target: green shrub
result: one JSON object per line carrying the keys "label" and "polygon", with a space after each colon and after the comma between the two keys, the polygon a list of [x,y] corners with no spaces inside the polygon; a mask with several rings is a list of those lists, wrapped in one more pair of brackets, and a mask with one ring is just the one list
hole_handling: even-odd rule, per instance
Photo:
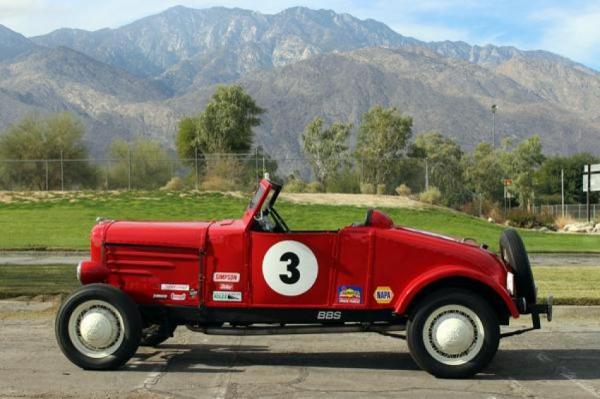
{"label": "green shrub", "polygon": [[360,173],[357,171],[350,168],[345,168],[338,172],[334,176],[327,180],[326,185],[326,191],[334,193],[360,193]]}
{"label": "green shrub", "polygon": [[515,227],[526,228],[533,228],[546,227],[550,229],[554,229],[554,219],[551,215],[544,213],[532,213],[520,208],[512,208],[508,213],[507,218],[506,218],[511,226]]}
{"label": "green shrub", "polygon": [[438,204],[441,202],[442,196],[440,191],[437,187],[431,186],[430,185],[429,189],[424,191],[419,194],[419,200],[426,203],[433,204]]}
{"label": "green shrub", "polygon": [[360,192],[363,194],[375,194],[376,190],[374,185],[371,183],[360,183]]}
{"label": "green shrub", "polygon": [[397,186],[394,191],[400,196],[402,196],[407,197],[411,195],[412,191],[407,185],[403,184]]}

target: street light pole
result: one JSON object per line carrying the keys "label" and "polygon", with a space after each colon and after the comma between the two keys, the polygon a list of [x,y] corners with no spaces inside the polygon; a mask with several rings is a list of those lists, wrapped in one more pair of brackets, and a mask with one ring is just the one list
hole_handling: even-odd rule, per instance
{"label": "street light pole", "polygon": [[492,104],[491,108],[492,116],[492,147],[495,148],[495,115],[497,110],[497,106],[496,104]]}

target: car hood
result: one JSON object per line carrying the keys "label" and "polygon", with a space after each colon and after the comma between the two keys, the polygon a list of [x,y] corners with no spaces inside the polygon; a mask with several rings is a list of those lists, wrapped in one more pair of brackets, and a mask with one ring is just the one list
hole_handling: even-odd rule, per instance
{"label": "car hood", "polygon": [[110,223],[106,230],[105,241],[106,244],[137,245],[144,246],[170,247],[204,249],[206,242],[206,233],[212,222],[141,222],[118,221]]}

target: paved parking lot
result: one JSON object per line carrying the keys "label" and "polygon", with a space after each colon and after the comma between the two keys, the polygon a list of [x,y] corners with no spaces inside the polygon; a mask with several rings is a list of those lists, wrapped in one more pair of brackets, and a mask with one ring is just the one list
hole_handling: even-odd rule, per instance
{"label": "paved parking lot", "polygon": [[184,328],[178,328],[175,337],[157,348],[143,348],[122,370],[113,372],[89,372],[78,369],[64,358],[54,341],[52,304],[0,301],[0,398],[37,397],[42,398],[84,397],[105,398],[119,397],[128,398],[239,398],[310,398],[326,396],[330,398],[378,397],[473,398],[600,398],[600,312],[596,307],[593,314],[572,313],[557,309],[555,322],[546,325],[543,330],[503,340],[498,354],[488,370],[475,378],[467,380],[439,380],[419,370],[411,359],[404,341],[373,334],[248,337],[216,337],[193,333]]}

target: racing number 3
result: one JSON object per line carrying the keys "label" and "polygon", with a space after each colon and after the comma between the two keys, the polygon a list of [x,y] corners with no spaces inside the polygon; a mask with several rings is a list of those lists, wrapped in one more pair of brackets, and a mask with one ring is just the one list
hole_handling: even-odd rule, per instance
{"label": "racing number 3", "polygon": [[300,279],[300,272],[298,269],[300,262],[298,255],[292,252],[286,252],[281,256],[280,261],[285,262],[289,262],[287,265],[287,274],[280,274],[279,276],[282,282],[286,284],[293,284],[297,283]]}
{"label": "racing number 3", "polygon": [[284,296],[297,296],[306,292],[313,286],[317,279],[319,266],[315,255],[309,247],[301,242],[293,240],[285,240],[273,244],[266,252],[263,259],[262,267],[262,271],[265,281],[270,288],[277,293]]}

